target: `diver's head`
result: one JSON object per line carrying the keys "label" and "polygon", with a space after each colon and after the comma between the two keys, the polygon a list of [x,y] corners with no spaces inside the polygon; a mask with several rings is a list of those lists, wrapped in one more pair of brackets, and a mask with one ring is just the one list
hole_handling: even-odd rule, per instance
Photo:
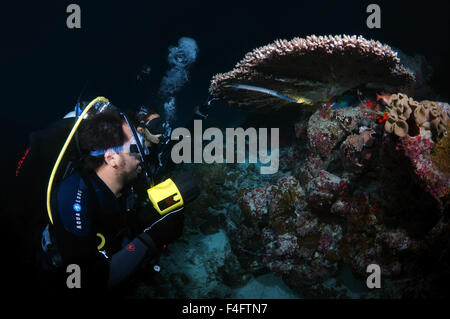
{"label": "diver's head", "polygon": [[91,117],[84,121],[79,133],[79,142],[82,153],[85,154],[84,167],[89,170],[95,171],[114,192],[114,188],[104,179],[108,179],[109,182],[113,181],[122,186],[136,178],[138,173],[141,171],[140,164],[140,159],[137,147],[136,142],[128,125],[120,113],[117,109],[109,109]]}
{"label": "diver's head", "polygon": [[136,126],[139,126],[146,125],[151,121],[156,118],[160,117],[158,110],[152,108],[148,108],[143,106],[141,106],[136,116]]}
{"label": "diver's head", "polygon": [[156,135],[165,133],[164,122],[165,122],[164,119],[158,116],[159,117],[156,117],[147,122],[145,126],[151,134]]}

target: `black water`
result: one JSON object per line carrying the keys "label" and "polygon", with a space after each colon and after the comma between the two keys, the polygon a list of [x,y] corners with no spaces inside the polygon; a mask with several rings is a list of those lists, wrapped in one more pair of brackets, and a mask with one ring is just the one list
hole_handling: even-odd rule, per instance
{"label": "black water", "polygon": [[[60,1],[61,0],[19,2],[1,5],[0,32],[1,36],[0,63],[1,84],[0,88],[2,152],[1,171],[2,189],[7,189],[15,180],[16,165],[28,145],[27,139],[30,132],[42,128],[67,113],[73,106],[80,92],[88,84],[83,96],[88,99],[101,95],[108,97],[115,104],[126,109],[133,109],[142,104],[155,104],[158,87],[168,67],[167,59],[168,47],[176,44],[179,38],[184,36],[196,39],[200,52],[190,72],[191,80],[177,97],[179,118],[185,114],[190,115],[194,106],[206,98],[211,76],[217,73],[229,71],[249,51],[279,38],[291,39],[296,36],[335,34],[360,34],[367,38],[372,38],[400,49],[409,55],[422,54],[434,68],[432,87],[442,96],[448,98],[449,43],[448,38],[449,1],[294,1],[272,1],[267,3],[259,1],[212,1],[202,4],[190,1],[164,2]],[[382,29],[368,29],[366,25],[366,6],[371,3],[379,4],[382,11]],[[75,2],[81,6],[81,30],[69,30],[66,26],[66,6]],[[229,108],[219,104],[211,115],[211,123],[237,120]],[[150,79],[144,83],[136,81],[136,76],[144,63],[152,67]],[[2,206],[5,201],[26,199],[28,194],[12,194],[2,191]],[[7,238],[14,249],[14,231]]]}

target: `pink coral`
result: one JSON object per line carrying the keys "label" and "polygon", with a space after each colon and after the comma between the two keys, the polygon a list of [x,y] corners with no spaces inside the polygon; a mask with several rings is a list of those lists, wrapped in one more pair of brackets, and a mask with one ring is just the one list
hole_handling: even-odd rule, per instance
{"label": "pink coral", "polygon": [[328,210],[333,203],[336,199],[336,196],[340,195],[344,191],[348,184],[348,181],[323,170],[321,170],[318,175],[318,177],[309,182],[306,188],[308,195],[308,202],[311,207],[318,210]]}
{"label": "pink coral", "polygon": [[415,172],[420,179],[424,182],[426,190],[437,200],[442,210],[444,207],[443,199],[450,193],[450,178],[441,173],[437,166],[433,162],[431,158],[431,153],[434,143],[430,138],[419,136],[412,138],[406,138],[400,139],[397,145],[396,150],[402,151],[410,160]]}
{"label": "pink coral", "polygon": [[340,154],[342,165],[349,171],[355,173],[361,173],[366,165],[371,159],[373,155],[373,150],[371,147],[373,143],[375,132],[374,130],[368,128],[360,127],[360,134],[354,134],[347,137],[345,141],[341,145],[340,150]]}
{"label": "pink coral", "polygon": [[327,118],[322,117],[320,112],[315,112],[310,118],[308,124],[308,129],[307,133],[308,135],[309,143],[313,152],[320,154],[325,156],[332,151],[334,147],[338,144],[345,135],[345,131],[340,125],[337,121],[331,121]]}
{"label": "pink coral", "polygon": [[254,190],[245,194],[243,198],[241,199],[241,203],[249,209],[245,209],[246,212],[250,213],[250,216],[258,218],[263,215],[268,214],[268,202],[270,203],[272,201],[273,197],[272,191],[273,185],[266,184],[264,188],[257,188]]}
{"label": "pink coral", "polygon": [[407,235],[405,231],[401,229],[398,229],[394,231],[389,231],[379,232],[377,235],[377,240],[387,244],[389,248],[391,248],[394,252],[398,252],[407,250],[416,251],[424,248],[425,244],[421,241],[417,240],[414,240]]}

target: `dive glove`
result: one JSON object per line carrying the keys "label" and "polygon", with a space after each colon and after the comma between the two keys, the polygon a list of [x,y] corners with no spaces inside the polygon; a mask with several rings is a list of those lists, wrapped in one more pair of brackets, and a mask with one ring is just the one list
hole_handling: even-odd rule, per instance
{"label": "dive glove", "polygon": [[181,236],[183,230],[184,224],[184,207],[180,207],[182,208],[177,209],[162,216],[155,212],[153,213],[159,216],[159,218],[156,218],[152,224],[144,230],[145,234],[149,235],[159,249],[160,249],[165,245],[173,242]]}

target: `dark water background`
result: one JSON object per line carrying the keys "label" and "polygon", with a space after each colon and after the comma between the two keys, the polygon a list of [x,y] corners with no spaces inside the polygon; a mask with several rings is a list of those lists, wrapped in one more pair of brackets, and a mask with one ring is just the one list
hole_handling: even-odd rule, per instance
{"label": "dark water background", "polygon": [[[250,1],[169,2],[143,1],[118,2],[106,1],[23,1],[1,6],[1,97],[3,149],[2,160],[2,179],[14,176],[17,161],[27,146],[27,137],[30,132],[43,127],[67,113],[73,106],[84,85],[89,81],[84,96],[89,99],[102,94],[119,106],[129,110],[154,101],[161,80],[168,68],[167,55],[169,46],[176,45],[179,38],[185,36],[195,39],[199,47],[199,55],[190,72],[191,80],[177,96],[178,114],[191,114],[194,106],[206,98],[210,79],[214,74],[228,71],[253,48],[267,44],[278,38],[290,39],[297,36],[336,34],[358,34],[381,41],[412,55],[416,53],[423,54],[434,67],[433,88],[442,95],[448,97],[449,46],[448,41],[448,17],[449,1],[272,1],[268,2]],[[382,20],[381,29],[368,29],[366,25],[366,8],[372,2],[381,6]],[[81,29],[67,29],[66,24],[66,8],[72,2],[81,6]],[[137,85],[136,75],[143,64],[152,66],[151,78],[145,87]],[[212,116],[220,118],[230,112],[229,108],[218,106]]]}
{"label": "dark water background", "polygon": [[[134,109],[143,104],[150,105],[156,101],[156,94],[161,80],[169,66],[167,60],[168,46],[177,45],[179,37],[194,38],[200,48],[197,60],[190,71],[191,80],[177,96],[178,118],[181,123],[189,118],[195,105],[205,100],[211,78],[214,74],[228,71],[251,50],[280,38],[289,39],[311,35],[354,34],[377,40],[404,51],[407,55],[422,54],[435,69],[431,83],[434,90],[448,101],[449,56],[448,23],[449,1],[272,1],[268,2],[256,1],[163,2],[149,1],[58,1],[22,1],[1,5],[0,32],[0,66],[1,81],[0,90],[2,151],[1,156],[1,179],[6,190],[14,180],[16,165],[28,145],[28,134],[34,130],[43,128],[63,116],[72,109],[80,92],[88,80],[88,85],[83,97],[88,100],[100,95],[106,96],[115,104],[124,109]],[[371,2],[381,5],[382,21],[381,29],[368,29],[366,25],[366,8]],[[72,2],[81,6],[81,29],[67,29],[66,24],[66,8]],[[210,115],[212,121],[232,121],[235,114],[229,107],[219,104]],[[152,67],[150,80],[144,86],[135,79],[143,63]],[[13,194],[3,191],[1,201],[26,199],[27,194]]]}

